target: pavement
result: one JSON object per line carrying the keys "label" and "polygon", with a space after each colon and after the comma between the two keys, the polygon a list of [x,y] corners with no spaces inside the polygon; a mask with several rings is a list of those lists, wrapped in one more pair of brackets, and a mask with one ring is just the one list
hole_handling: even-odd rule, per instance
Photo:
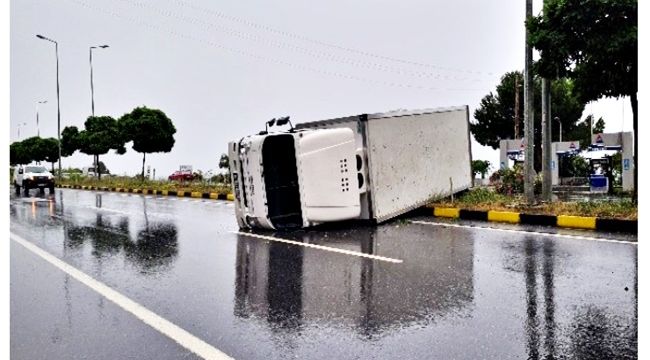
{"label": "pavement", "polygon": [[395,358],[406,359],[637,358],[637,237],[632,235],[423,217],[402,218],[376,227],[356,224],[287,233],[239,233],[230,201],[57,189],[53,195],[10,196],[11,282],[11,359],[185,359],[216,358],[257,359],[380,359]]}

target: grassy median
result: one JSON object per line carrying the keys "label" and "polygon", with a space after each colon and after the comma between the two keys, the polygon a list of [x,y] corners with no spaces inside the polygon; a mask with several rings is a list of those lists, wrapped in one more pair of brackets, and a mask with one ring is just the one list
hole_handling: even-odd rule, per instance
{"label": "grassy median", "polygon": [[499,194],[488,188],[477,188],[469,191],[456,198],[452,202],[450,198],[446,198],[436,201],[431,205],[442,207],[454,207],[471,210],[483,210],[512,211],[533,214],[588,216],[608,218],[637,220],[638,214],[638,208],[629,197],[612,200],[566,201],[556,201],[528,206],[522,195],[507,195]]}
{"label": "grassy median", "polygon": [[162,191],[162,190],[173,191],[196,192],[209,192],[221,194],[227,194],[232,192],[230,185],[210,183],[206,181],[178,182],[174,181],[148,180],[142,180],[129,177],[121,177],[117,176],[113,177],[108,176],[99,180],[95,178],[83,177],[75,177],[67,179],[62,179],[58,183],[62,185],[72,185],[115,188],[132,189],[144,189]]}

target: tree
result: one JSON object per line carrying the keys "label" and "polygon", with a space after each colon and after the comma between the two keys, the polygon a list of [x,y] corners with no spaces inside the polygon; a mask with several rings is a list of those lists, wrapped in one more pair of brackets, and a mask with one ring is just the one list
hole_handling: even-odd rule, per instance
{"label": "tree", "polygon": [[481,179],[485,179],[485,176],[489,170],[490,166],[491,166],[490,162],[486,160],[473,160],[472,163],[472,169],[474,176],[478,174],[481,174]]}
{"label": "tree", "polygon": [[10,164],[14,166],[17,165],[22,165],[27,164],[31,162],[31,160],[22,142],[15,142],[10,145]]}
{"label": "tree", "polygon": [[64,158],[72,155],[80,148],[79,141],[79,129],[75,126],[69,126],[65,127],[61,133],[61,154]]}
{"label": "tree", "polygon": [[59,143],[57,139],[53,138],[45,138],[41,140],[41,149],[43,152],[44,161],[51,163],[52,169],[52,173],[54,173],[54,165],[59,159]]}
{"label": "tree", "polygon": [[171,120],[161,110],[144,107],[136,107],[132,112],[124,115],[119,119],[119,126],[124,138],[125,142],[133,141],[133,149],[138,152],[143,153],[142,172],[142,178],[144,179],[145,162],[147,153],[162,152],[170,152],[175,142],[174,135],[176,130]]}
{"label": "tree", "polygon": [[[521,72],[513,71],[503,75],[500,83],[496,88],[496,93],[491,92],[482,99],[480,105],[474,112],[474,117],[476,121],[470,124],[471,131],[478,143],[498,149],[500,140],[507,139],[514,139],[515,117],[515,85],[517,81],[521,86],[523,79]],[[580,102],[573,90],[573,85],[571,81],[564,79],[553,82],[551,87],[552,117],[559,117],[562,124],[563,132],[572,131],[576,123],[580,118],[584,109],[584,103]],[[541,97],[535,96],[533,102],[534,106],[535,142],[535,170],[541,170]],[[519,136],[523,136],[523,117],[524,111],[523,86],[518,88],[519,94],[519,126],[520,132]],[[537,78],[534,85],[535,93],[540,94],[541,82]],[[553,132],[559,135],[559,129]]]}
{"label": "tree", "polygon": [[574,80],[576,91],[583,102],[597,100],[602,97],[614,97],[629,96],[633,114],[634,146],[634,199],[637,199],[638,115],[638,42],[637,37],[638,17],[636,0],[546,0],[542,15],[530,19],[527,24],[531,45],[538,49],[541,57],[536,67],[538,73],[548,77],[565,76]]}
{"label": "tree", "polygon": [[23,150],[24,149],[30,162],[36,162],[45,161],[46,155],[46,150],[43,143],[41,137],[31,137],[22,141]]}
{"label": "tree", "polygon": [[76,141],[80,151],[85,154],[94,156],[93,164],[99,179],[101,179],[101,173],[98,168],[99,156],[105,154],[112,149],[116,150],[116,153],[121,154],[127,152],[124,146],[125,142],[116,120],[109,116],[101,116],[99,117],[89,116],[84,125],[85,129],[77,134]]}

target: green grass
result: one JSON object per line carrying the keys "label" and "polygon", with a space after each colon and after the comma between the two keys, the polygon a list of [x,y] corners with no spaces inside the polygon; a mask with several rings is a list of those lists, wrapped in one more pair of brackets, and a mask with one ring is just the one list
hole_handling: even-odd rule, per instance
{"label": "green grass", "polygon": [[638,206],[629,199],[583,201],[557,201],[532,205],[527,205],[521,195],[514,195],[510,196],[499,194],[487,188],[477,188],[469,191],[459,197],[452,202],[447,198],[436,201],[431,205],[443,207],[455,207],[472,210],[485,210],[512,211],[533,214],[588,216],[622,219],[638,219]]}
{"label": "green grass", "polygon": [[72,175],[69,179],[62,179],[59,183],[63,185],[73,185],[102,187],[132,189],[169,190],[192,192],[213,192],[223,194],[231,193],[231,189],[230,185],[220,184],[210,184],[206,181],[182,182],[177,182],[154,180],[142,180],[130,177],[104,177],[100,180],[92,178],[77,176]]}

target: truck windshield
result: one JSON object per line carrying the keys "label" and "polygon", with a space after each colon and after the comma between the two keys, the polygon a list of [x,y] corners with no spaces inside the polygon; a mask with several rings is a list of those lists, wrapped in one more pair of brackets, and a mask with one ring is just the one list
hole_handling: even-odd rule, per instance
{"label": "truck windshield", "polygon": [[47,172],[47,169],[43,167],[37,166],[28,166],[25,168],[25,172],[30,173],[43,173]]}

